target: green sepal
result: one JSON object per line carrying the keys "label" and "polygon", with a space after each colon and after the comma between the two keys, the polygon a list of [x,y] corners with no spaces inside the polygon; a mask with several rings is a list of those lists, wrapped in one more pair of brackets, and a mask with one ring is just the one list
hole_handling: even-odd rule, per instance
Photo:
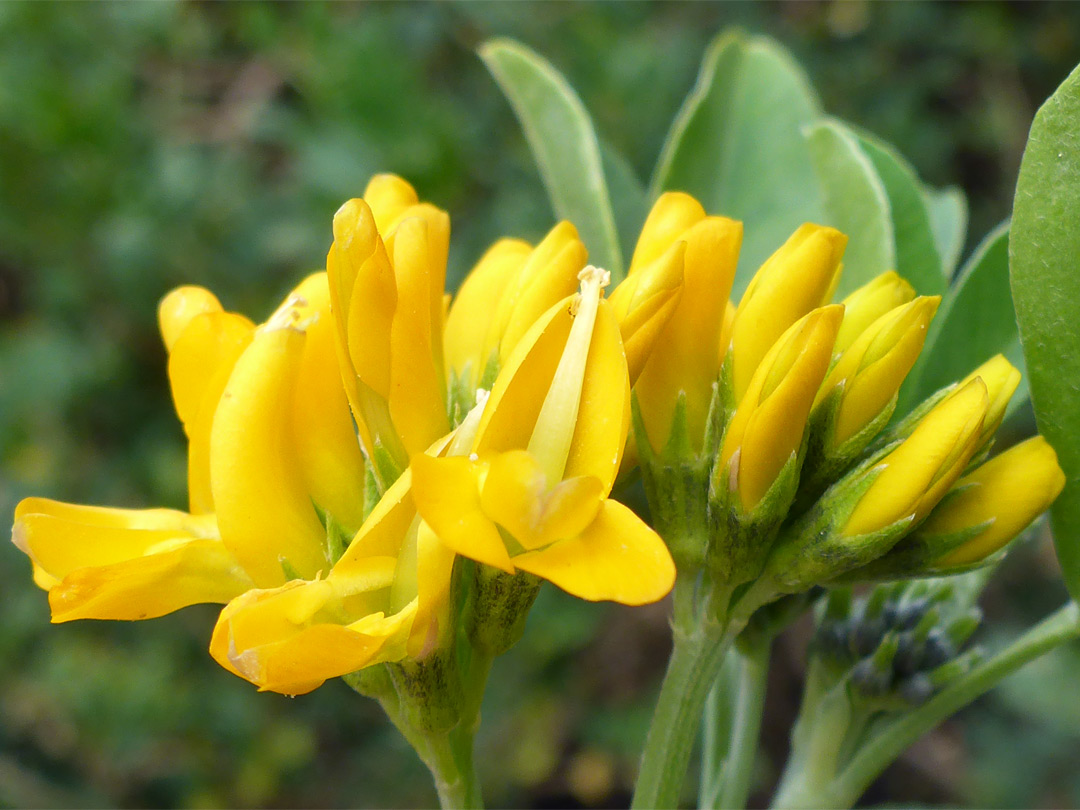
{"label": "green sepal", "polygon": [[326,510],[320,507],[312,500],[312,505],[326,533],[325,544],[326,553],[331,565],[336,564],[348,547],[351,541],[353,533],[336,520],[334,516]]}
{"label": "green sepal", "polygon": [[455,646],[451,644],[437,647],[420,660],[407,658],[386,665],[400,700],[400,705],[411,727],[429,733],[448,732],[459,723],[464,702],[464,694]]}
{"label": "green sepal", "polygon": [[365,520],[368,518],[380,499],[381,495],[379,484],[372,464],[367,464],[365,471],[364,494],[364,501],[363,512]]}
{"label": "green sepal", "polygon": [[833,581],[852,570],[866,565],[892,548],[912,527],[914,516],[905,517],[875,532],[852,536],[843,535],[842,530],[859,501],[880,474],[880,466],[851,474],[836,484],[803,516],[782,531],[767,560],[763,575],[782,593],[795,593],[816,585]]}
{"label": "green sepal", "polygon": [[346,682],[353,690],[362,695],[380,701],[392,696],[396,696],[396,691],[387,664],[376,664],[342,676],[342,680]]}
{"label": "green sepal", "polygon": [[776,536],[787,514],[798,485],[801,453],[792,453],[760,501],[748,512],[744,511],[738,495],[730,486],[730,465],[714,470],[709,496],[710,541],[706,557],[706,567],[716,581],[732,588],[755,579],[761,572]]}
{"label": "green sepal", "polygon": [[918,579],[980,568],[985,564],[982,560],[968,565],[946,568],[935,565],[935,562],[980,534],[991,525],[992,521],[987,521],[952,533],[930,535],[915,531],[902,539],[889,551],[867,565],[847,573],[842,580],[848,582],[864,582]]}
{"label": "green sepal", "polygon": [[302,579],[304,578],[285,556],[280,555],[278,559],[280,565],[283,573],[287,581]]}
{"label": "green sepal", "polygon": [[888,424],[894,413],[898,397],[894,394],[892,398],[872,420],[841,444],[835,444],[835,434],[839,411],[843,401],[844,385],[837,385],[812,413],[809,421],[806,456],[800,477],[799,487],[792,509],[792,514],[798,515],[810,508],[817,499],[857,461],[863,452]]}
{"label": "green sepal", "polygon": [[375,442],[374,451],[370,460],[369,468],[374,468],[379,498],[398,478],[403,471],[398,465],[390,451],[385,447],[380,439],[376,438]]}
{"label": "green sepal", "polygon": [[[709,480],[715,452],[706,446],[700,454],[694,452],[686,427],[686,396],[679,392],[667,441],[660,454],[653,450],[648,438],[636,395],[632,395],[631,412],[643,485],[649,504],[653,527],[665,542],[679,571],[689,573],[699,571],[703,565],[709,538],[708,507]],[[715,388],[708,422],[713,422],[718,398]]]}
{"label": "green sepal", "polygon": [[470,571],[461,576],[470,578],[467,601],[463,609],[463,622],[466,636],[472,645],[492,657],[500,655],[510,649],[522,636],[529,611],[539,592],[542,581],[534,575],[520,571],[513,575],[481,563],[473,562]]}

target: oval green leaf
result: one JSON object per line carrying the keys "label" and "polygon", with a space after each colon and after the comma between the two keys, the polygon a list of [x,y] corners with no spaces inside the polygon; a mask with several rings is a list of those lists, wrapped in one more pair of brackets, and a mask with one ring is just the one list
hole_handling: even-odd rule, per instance
{"label": "oval green leaf", "polygon": [[871,160],[861,148],[858,137],[838,121],[829,119],[810,126],[806,131],[806,138],[811,150],[812,163],[824,194],[824,215],[821,221],[846,233],[849,240],[844,256],[844,269],[836,296],[838,300],[874,277],[896,267],[896,252],[893,235],[892,216],[887,192]]}
{"label": "oval green leaf", "polygon": [[1032,401],[1039,430],[1055,449],[1067,479],[1066,488],[1050,510],[1055,542],[1066,583],[1074,599],[1080,600],[1080,259],[1080,67],[1073,72],[1036,114],[1021,164],[1014,204],[1010,259],[1011,280],[1023,349],[1027,361]]}
{"label": "oval green leaf", "polygon": [[556,215],[574,223],[589,251],[591,262],[611,272],[613,284],[624,276],[624,266],[598,140],[591,120],[580,99],[561,74],[547,61],[520,43],[506,38],[485,42],[479,49],[479,54],[514,109],[532,151]]}
{"label": "oval green leaf", "polygon": [[650,186],[653,199],[665,190],[682,190],[698,198],[709,212],[742,220],[745,228],[739,270],[732,294],[737,298],[761,263],[803,222],[822,219],[821,195],[802,128],[822,117],[820,104],[805,74],[786,50],[769,38],[730,31],[719,35],[708,48],[696,83],[671,126]]}

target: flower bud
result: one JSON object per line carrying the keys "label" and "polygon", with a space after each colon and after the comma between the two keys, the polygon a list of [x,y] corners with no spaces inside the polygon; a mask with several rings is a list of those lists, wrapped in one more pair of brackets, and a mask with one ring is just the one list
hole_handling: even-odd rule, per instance
{"label": "flower bud", "polygon": [[801,226],[758,270],[741,299],[733,322],[729,358],[735,402],[740,401],[748,388],[755,370],[770,348],[795,321],[828,301],[838,280],[847,237],[836,229],[807,223]]}
{"label": "flower bud", "polygon": [[1042,436],[1036,436],[1003,452],[957,482],[952,494],[938,506],[917,532],[917,537],[932,548],[936,537],[947,537],[969,529],[978,529],[959,545],[934,561],[937,567],[948,568],[979,562],[1000,549],[1050,506],[1063,489],[1066,480],[1054,450]]}
{"label": "flower bud", "polygon": [[989,403],[986,386],[979,377],[960,388],[927,414],[910,436],[875,465],[876,476],[843,525],[842,534],[851,537],[878,532],[897,522],[907,520],[916,525],[927,515],[959,477],[978,446]]}
{"label": "flower bud", "polygon": [[977,377],[982,379],[988,390],[989,406],[980,437],[980,446],[986,445],[1002,423],[1009,403],[1021,380],[1021,373],[1000,353],[989,360],[970,373],[960,384],[964,385]]}
{"label": "flower bud", "polygon": [[[742,239],[742,224],[722,217],[708,217],[700,204],[686,193],[668,192],[658,199],[643,228],[626,282],[613,295],[612,304],[618,307],[623,288],[637,276],[647,280],[669,256],[677,243],[685,242],[682,279],[682,292],[672,313],[649,347],[652,351],[634,385],[649,444],[660,453],[671,434],[680,394],[685,395],[685,433],[694,452],[701,450],[715,383],[719,374],[719,358],[706,348],[718,345]],[[628,328],[621,321],[632,378],[641,352],[627,338]],[[641,290],[645,280],[636,285]]]}
{"label": "flower bud", "polygon": [[716,472],[717,482],[738,493],[739,504],[744,512],[751,512],[770,488],[783,467],[800,452],[806,427],[806,420],[830,361],[835,337],[843,316],[843,306],[831,305],[813,311],[791,326],[780,338],[761,362],[727,427]]}
{"label": "flower bud", "polygon": [[845,307],[845,317],[837,338],[836,349],[837,353],[846,352],[864,330],[886,313],[915,299],[915,293],[911,285],[894,271],[889,271],[878,276],[853,292],[842,301]]}
{"label": "flower bud", "polygon": [[841,387],[839,403],[828,444],[833,448],[846,442],[874,420],[894,399],[901,385],[917,359],[924,344],[928,326],[940,302],[940,296],[918,298],[891,310],[866,327],[842,354],[820,390],[815,405],[819,407],[835,388]]}

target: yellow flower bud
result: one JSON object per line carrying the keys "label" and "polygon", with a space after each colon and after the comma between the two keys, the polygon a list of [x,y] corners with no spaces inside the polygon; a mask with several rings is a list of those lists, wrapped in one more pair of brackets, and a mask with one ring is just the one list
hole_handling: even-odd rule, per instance
{"label": "yellow flower bud", "polygon": [[[890,403],[917,359],[925,341],[928,326],[940,302],[939,296],[917,298],[882,315],[866,328],[842,355],[829,374],[818,395],[816,404],[820,405],[836,386],[843,386],[832,439],[833,446],[843,444],[871,422]],[[847,322],[847,310],[843,321]]]}
{"label": "yellow flower bud", "polygon": [[1011,448],[985,463],[957,482],[954,493],[935,510],[919,530],[920,536],[943,535],[986,524],[980,532],[935,562],[940,567],[961,566],[977,562],[999,550],[1052,504],[1065,485],[1065,476],[1058,463],[1055,451],[1042,436],[1036,436]]}
{"label": "yellow flower bud", "polygon": [[989,405],[986,385],[978,377],[957,390],[932,409],[917,426],[910,436],[881,460],[877,467],[881,471],[856,505],[843,528],[843,534],[849,537],[876,532],[908,518],[917,523],[925,517],[957,480],[979,445],[979,438]]}
{"label": "yellow flower bud", "polygon": [[[616,303],[623,287],[640,275],[655,272],[657,262],[664,262],[679,241],[685,243],[681,293],[672,313],[651,342],[650,352],[635,383],[635,391],[650,444],[658,452],[667,442],[680,393],[685,394],[687,434],[695,450],[701,447],[714,384],[719,374],[719,357],[706,348],[718,345],[742,239],[742,223],[721,217],[707,215],[698,202],[686,194],[671,191],[659,197],[642,230],[627,279],[612,299]],[[642,358],[636,349],[627,353],[632,368]],[[624,328],[624,339],[632,346]]]}
{"label": "yellow flower bud", "polygon": [[878,276],[853,292],[842,301],[845,307],[845,317],[838,335],[835,349],[837,353],[845,352],[851,346],[864,330],[886,313],[913,300],[915,296],[915,292],[911,285],[894,271],[889,271]]}
{"label": "yellow flower bud", "polygon": [[741,299],[732,326],[731,343],[729,348],[733,388],[736,403],[742,399],[759,364],[775,342],[797,320],[828,301],[837,281],[847,237],[836,229],[807,223],[801,226],[758,270]]}
{"label": "yellow flower bud", "polygon": [[800,451],[811,406],[831,360],[833,344],[843,316],[843,306],[831,305],[812,311],[789,327],[763,358],[733,416],[725,434],[716,475],[728,474],[728,488],[738,492],[743,509],[748,512],[760,501],[787,462]]}
{"label": "yellow flower bud", "polygon": [[160,329],[166,349],[170,352],[183,331],[197,315],[212,312],[222,312],[223,308],[215,295],[205,288],[187,285],[176,288],[166,295],[159,304],[158,315]]}
{"label": "yellow flower bud", "polygon": [[979,444],[983,445],[990,440],[1002,422],[1009,403],[1021,380],[1021,373],[1001,354],[995,356],[969,374],[961,383],[962,385],[977,377],[982,379],[987,388],[989,399],[989,407],[980,438]]}
{"label": "yellow flower bud", "polygon": [[407,466],[409,454],[421,451],[450,430],[447,414],[443,343],[445,267],[449,236],[449,219],[445,213],[426,203],[417,202],[415,193],[405,181],[389,175],[379,175],[368,186],[372,201],[355,199],[344,204],[334,217],[334,241],[326,261],[345,390],[369,457],[375,457],[377,446],[385,451],[399,471]]}
{"label": "yellow flower bud", "polygon": [[484,375],[496,372],[531,325],[552,306],[576,291],[578,274],[585,265],[587,252],[573,224],[561,221],[535,248],[520,240],[502,239],[488,251],[466,278],[450,308],[446,324],[446,348],[447,364],[470,389],[480,385]]}

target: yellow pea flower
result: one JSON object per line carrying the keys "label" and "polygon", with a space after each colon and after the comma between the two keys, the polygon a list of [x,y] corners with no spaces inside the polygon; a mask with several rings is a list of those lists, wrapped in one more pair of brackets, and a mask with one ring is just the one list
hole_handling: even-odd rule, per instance
{"label": "yellow pea flower", "polygon": [[961,386],[976,378],[982,379],[988,389],[989,405],[979,442],[980,446],[985,445],[991,438],[1003,421],[1007,408],[1021,380],[1022,374],[1000,353],[977,368],[961,381]]}
{"label": "yellow pea flower", "polygon": [[404,469],[411,453],[420,452],[449,431],[443,350],[444,288],[450,225],[446,213],[429,204],[418,202],[414,190],[402,179],[382,174],[371,181],[363,199],[349,200],[334,216],[334,241],[327,258],[327,269],[345,387],[368,457],[377,457],[377,449],[385,451],[397,469]]}
{"label": "yellow pea flower", "polygon": [[411,496],[411,474],[407,469],[382,497],[341,558],[325,578],[290,581],[274,589],[249,590],[225,606],[214,629],[210,650],[213,657],[226,669],[266,690],[294,695],[309,692],[327,680],[382,662],[424,656],[434,645],[441,631],[449,631],[446,609],[454,556],[418,518]]}
{"label": "yellow pea flower", "polygon": [[535,248],[520,240],[502,239],[494,245],[466,277],[450,308],[446,323],[446,363],[472,391],[490,374],[491,379],[530,326],[552,306],[577,290],[577,275],[585,265],[587,252],[573,225],[567,221],[555,226]]}
{"label": "yellow pea flower", "polygon": [[714,475],[732,491],[737,493],[744,512],[750,512],[768,491],[785,465],[800,452],[811,407],[831,360],[834,341],[843,316],[843,306],[831,305],[814,310],[790,326],[761,361],[725,431],[720,457]]}
{"label": "yellow pea flower", "polygon": [[521,570],[533,573],[584,599],[640,604],[662,599],[674,582],[674,565],[661,539],[628,508],[608,498],[618,468],[629,425],[629,379],[617,321],[609,303],[601,298],[608,274],[590,267],[581,272],[581,296],[564,299],[538,320],[519,343],[498,376],[481,415],[475,440],[468,456],[437,458],[423,454],[412,457],[412,494],[419,513],[444,544],[458,553],[511,573]]}
{"label": "yellow pea flower", "polygon": [[936,561],[937,566],[944,568],[967,565],[984,559],[1000,549],[1050,506],[1064,488],[1065,476],[1059,465],[1055,451],[1042,436],[1036,436],[1013,447],[980,466],[957,482],[951,495],[938,506],[917,532],[923,538],[950,534],[981,526],[979,531]]}
{"label": "yellow pea flower", "polygon": [[[837,386],[842,386],[840,403],[836,414],[832,440],[834,446],[842,444],[871,423],[893,399],[921,352],[929,324],[940,302],[940,296],[920,297],[887,312],[862,329],[860,334],[843,352],[822,386],[815,404],[819,406]],[[846,309],[843,324],[848,322]]]}
{"label": "yellow pea flower", "polygon": [[[662,194],[653,207],[638,240],[628,276],[611,297],[618,314],[624,311],[646,291],[659,300],[652,287],[674,291],[679,244],[685,243],[682,265],[682,293],[677,298],[669,292],[662,306],[672,308],[671,315],[656,316],[644,341],[650,353],[637,349],[625,326],[623,336],[638,404],[651,446],[658,452],[667,442],[680,393],[685,394],[687,433],[697,450],[701,447],[714,384],[719,374],[718,356],[702,348],[719,344],[742,237],[742,223],[721,217],[708,216],[698,201],[681,191]],[[670,279],[664,283],[653,284],[653,277]]]}
{"label": "yellow pea flower", "polygon": [[848,237],[833,228],[808,223],[803,225],[761,266],[748,286],[738,306],[731,331],[731,342],[728,350],[734,396],[736,404],[742,399],[761,360],[784,332],[796,321],[812,310],[823,305],[831,298],[839,279],[841,260]]}
{"label": "yellow pea flower", "polygon": [[915,299],[915,292],[909,283],[894,271],[889,271],[876,277],[866,284],[854,291],[841,302],[845,307],[845,317],[838,335],[835,349],[837,353],[846,352],[865,329],[887,313]]}
{"label": "yellow pea flower", "polygon": [[842,534],[849,537],[877,532],[905,519],[916,524],[926,516],[958,479],[980,443],[980,436],[989,406],[987,387],[981,378],[975,378],[944,399],[925,416],[910,435],[875,466],[880,472],[855,506],[842,529]]}

